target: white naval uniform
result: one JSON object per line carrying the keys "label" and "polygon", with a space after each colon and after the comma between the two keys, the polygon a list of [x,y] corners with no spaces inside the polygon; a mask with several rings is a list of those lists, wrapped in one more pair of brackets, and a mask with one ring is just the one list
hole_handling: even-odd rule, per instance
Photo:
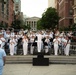
{"label": "white naval uniform", "polygon": [[46,38],[45,41],[47,44],[47,46],[45,46],[45,53],[47,53],[49,48],[48,43],[50,42],[49,38]]}
{"label": "white naval uniform", "polygon": [[14,53],[15,41],[14,39],[10,39],[10,55],[14,55]]}
{"label": "white naval uniform", "polygon": [[10,34],[6,34],[6,41],[7,43],[10,38]]}
{"label": "white naval uniform", "polygon": [[11,32],[10,36],[13,37],[15,36],[15,33],[13,32]]}
{"label": "white naval uniform", "polygon": [[23,55],[27,55],[28,51],[28,39],[24,39],[23,37]]}
{"label": "white naval uniform", "polygon": [[4,49],[4,46],[6,41],[4,37],[1,37],[2,42],[1,47],[2,48]]}
{"label": "white naval uniform", "polygon": [[31,45],[35,42],[34,41],[34,38],[31,37],[30,40],[31,46],[30,51],[31,54],[33,54],[34,46]]}
{"label": "white naval uniform", "polygon": [[58,53],[59,45],[58,47],[59,42],[58,37],[56,40],[56,37],[53,41],[54,45],[54,54],[57,55],[58,55]]}
{"label": "white naval uniform", "polygon": [[41,34],[37,34],[37,40],[38,38],[37,43],[38,52],[41,52],[42,44],[42,35]]}
{"label": "white naval uniform", "polygon": [[18,40],[16,39],[14,39],[15,41],[14,53],[15,55],[17,52],[17,44]]}
{"label": "white naval uniform", "polygon": [[65,49],[64,47],[64,51],[65,55],[69,55],[70,45],[71,41],[69,39],[69,41],[65,39],[64,40],[65,44],[66,43]]}
{"label": "white naval uniform", "polygon": [[10,44],[9,46],[10,42],[10,34],[6,34],[6,43],[8,47],[8,50],[10,50]]}

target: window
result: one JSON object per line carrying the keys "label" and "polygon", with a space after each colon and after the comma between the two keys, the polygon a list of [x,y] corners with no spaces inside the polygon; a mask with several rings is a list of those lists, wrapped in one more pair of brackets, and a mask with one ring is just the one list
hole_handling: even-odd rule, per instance
{"label": "window", "polygon": [[70,9],[69,12],[70,15],[73,15],[73,9]]}

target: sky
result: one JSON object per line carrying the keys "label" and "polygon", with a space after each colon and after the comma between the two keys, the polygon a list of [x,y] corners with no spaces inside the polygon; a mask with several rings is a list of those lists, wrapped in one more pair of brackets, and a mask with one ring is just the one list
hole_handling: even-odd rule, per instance
{"label": "sky", "polygon": [[25,15],[29,17],[34,17],[32,16],[41,17],[42,13],[47,9],[48,5],[48,0],[21,0],[21,10],[23,13]]}

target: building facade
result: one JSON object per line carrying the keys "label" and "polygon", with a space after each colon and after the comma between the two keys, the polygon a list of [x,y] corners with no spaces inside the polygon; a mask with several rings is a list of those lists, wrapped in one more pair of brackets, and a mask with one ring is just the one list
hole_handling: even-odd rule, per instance
{"label": "building facade", "polygon": [[71,26],[73,23],[73,10],[72,5],[73,7],[74,0],[58,0],[58,2],[57,2],[59,7],[58,8],[59,18],[60,16],[59,24],[59,28],[64,28],[71,27]]}
{"label": "building facade", "polygon": [[25,21],[27,27],[29,25],[30,26],[30,30],[35,31],[37,30],[37,21],[41,18],[37,17],[33,17],[29,18],[26,18]]}
{"label": "building facade", "polygon": [[55,0],[55,8],[57,11],[58,13],[59,9],[59,5],[58,0]]}
{"label": "building facade", "polygon": [[18,12],[21,12],[21,0],[14,0],[14,9],[16,15]]}
{"label": "building facade", "polygon": [[55,8],[55,0],[48,0],[48,7],[52,7]]}
{"label": "building facade", "polygon": [[74,6],[73,4],[74,14],[74,23],[76,23],[76,0],[74,0]]}
{"label": "building facade", "polygon": [[9,7],[9,13],[8,11],[9,15],[8,17],[9,21],[9,25],[10,27],[14,19],[14,0],[9,0],[8,4],[9,3],[8,9]]}
{"label": "building facade", "polygon": [[10,26],[13,20],[13,13],[14,13],[13,9],[14,5],[14,1],[12,0],[0,0],[0,25],[2,25],[6,27],[6,26]]}

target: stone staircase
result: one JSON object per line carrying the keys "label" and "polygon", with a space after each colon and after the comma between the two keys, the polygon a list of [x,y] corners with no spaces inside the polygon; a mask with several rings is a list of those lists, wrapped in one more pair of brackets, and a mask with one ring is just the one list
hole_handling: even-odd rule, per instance
{"label": "stone staircase", "polygon": [[[52,64],[76,64],[76,56],[56,56],[48,55],[43,56],[46,58],[49,58],[49,63]],[[18,55],[16,56],[7,56],[6,59],[6,64],[22,64],[31,63],[31,65],[33,61],[32,60],[32,59],[37,57],[37,55],[28,55],[24,56],[20,55],[22,56]]]}

